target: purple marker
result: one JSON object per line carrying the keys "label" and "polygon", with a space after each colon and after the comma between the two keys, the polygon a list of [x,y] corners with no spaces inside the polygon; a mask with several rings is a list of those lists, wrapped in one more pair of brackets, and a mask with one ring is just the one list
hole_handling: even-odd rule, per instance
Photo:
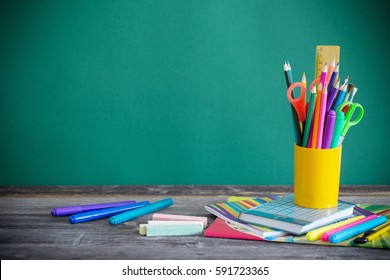
{"label": "purple marker", "polygon": [[322,144],[322,148],[325,149],[329,149],[330,147],[331,142],[334,128],[335,121],[336,119],[336,115],[335,111],[331,110],[330,110],[328,114],[327,114],[323,140]]}
{"label": "purple marker", "polygon": [[115,202],[99,204],[80,205],[78,206],[68,206],[55,208],[51,210],[51,214],[54,216],[67,216],[79,213],[95,210],[108,208],[122,206],[127,204],[131,204],[137,202],[135,201],[122,201],[120,202]]}

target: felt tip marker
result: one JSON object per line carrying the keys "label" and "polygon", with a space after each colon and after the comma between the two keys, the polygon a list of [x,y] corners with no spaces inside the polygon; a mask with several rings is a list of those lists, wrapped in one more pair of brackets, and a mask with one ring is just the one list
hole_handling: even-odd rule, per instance
{"label": "felt tip marker", "polygon": [[104,218],[113,216],[124,212],[127,211],[138,208],[149,204],[149,201],[144,201],[142,202],[134,203],[116,207],[102,209],[75,214],[69,217],[68,221],[73,224],[91,221]]}
{"label": "felt tip marker", "polygon": [[155,212],[161,209],[166,208],[172,205],[174,203],[173,202],[172,198],[167,198],[139,208],[122,213],[111,217],[108,221],[111,225],[114,225],[122,223],[136,218],[150,213]]}
{"label": "felt tip marker", "polygon": [[55,208],[51,210],[51,214],[54,216],[68,216],[79,213],[95,210],[114,207],[120,206],[128,204],[135,203],[136,201],[131,200],[133,201],[128,201],[114,202],[99,204],[80,205],[74,206],[67,206]]}

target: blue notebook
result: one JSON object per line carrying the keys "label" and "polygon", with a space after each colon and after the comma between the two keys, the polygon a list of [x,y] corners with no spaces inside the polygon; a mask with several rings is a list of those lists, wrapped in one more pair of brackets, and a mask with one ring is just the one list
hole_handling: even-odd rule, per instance
{"label": "blue notebook", "polygon": [[239,220],[246,222],[281,230],[297,235],[303,234],[309,231],[343,219],[352,215],[353,211],[355,205],[345,202],[339,201],[337,208],[321,209],[305,208],[298,206],[294,203],[294,194],[289,194],[281,198],[273,201],[248,210],[243,212],[239,216]]}

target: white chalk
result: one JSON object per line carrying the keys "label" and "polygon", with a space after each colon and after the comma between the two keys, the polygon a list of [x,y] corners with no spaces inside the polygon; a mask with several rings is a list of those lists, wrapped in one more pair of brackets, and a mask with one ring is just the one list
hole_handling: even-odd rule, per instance
{"label": "white chalk", "polygon": [[203,227],[206,228],[207,226],[207,217],[194,216],[178,215],[164,214],[158,213],[154,213],[152,217],[152,220],[155,221],[199,221],[203,222]]}
{"label": "white chalk", "polygon": [[159,224],[153,223],[155,224],[147,224],[146,227],[146,234],[148,237],[157,236],[177,236],[194,235],[198,235],[203,234],[203,224],[199,223],[191,224]]}
{"label": "white chalk", "polygon": [[148,226],[152,225],[152,227],[156,228],[162,226],[160,227],[169,226],[177,226],[179,227],[183,225],[195,225],[201,226],[202,230],[203,228],[203,222],[201,221],[155,221],[151,220],[153,221],[148,221],[148,224],[140,224],[139,229],[139,233],[142,235],[146,235],[150,236],[148,233]]}

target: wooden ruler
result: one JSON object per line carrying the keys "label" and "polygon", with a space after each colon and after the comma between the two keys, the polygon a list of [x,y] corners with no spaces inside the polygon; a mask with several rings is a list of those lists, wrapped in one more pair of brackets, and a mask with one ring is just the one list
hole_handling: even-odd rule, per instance
{"label": "wooden ruler", "polygon": [[326,61],[328,64],[328,68],[334,56],[335,58],[336,65],[339,61],[340,57],[340,46],[317,46],[316,49],[316,55],[315,74],[315,78],[316,78],[320,77],[323,67]]}

